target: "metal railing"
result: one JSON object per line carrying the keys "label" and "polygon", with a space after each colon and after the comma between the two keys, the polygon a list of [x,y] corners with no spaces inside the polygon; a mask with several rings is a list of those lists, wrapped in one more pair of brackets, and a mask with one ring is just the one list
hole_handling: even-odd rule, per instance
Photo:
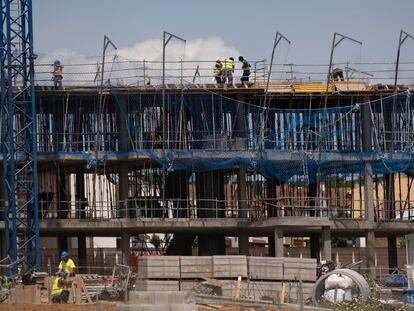
{"label": "metal railing", "polygon": [[145,197],[141,198],[134,198],[123,201],[94,201],[90,200],[70,201],[53,201],[39,200],[39,220],[60,219],[85,220],[103,220],[127,218],[132,219],[154,219],[183,218],[187,219],[226,218],[264,219],[274,217],[299,217],[341,219],[365,219],[365,210],[363,206],[363,202],[331,198],[289,198],[267,199],[240,200],[196,199],[192,198],[182,199],[173,199],[167,198],[165,207],[161,198]]}
{"label": "metal railing", "polygon": [[[162,61],[143,61],[127,60],[118,55],[105,63],[104,81],[108,84],[115,86],[140,86],[161,85],[162,77]],[[196,83],[215,83],[213,72],[215,60],[197,60],[191,61],[180,60],[176,61],[166,61],[166,84],[191,85],[196,72],[197,74]],[[342,68],[345,81],[357,81],[393,84],[395,69],[395,63],[369,63],[347,62],[334,64],[336,68]],[[279,63],[272,66],[271,81],[276,82],[294,83],[309,82],[320,82],[325,80],[329,64],[311,64]],[[67,86],[98,86],[100,62],[96,62],[64,64],[63,77],[63,84]],[[268,60],[251,60],[251,81],[264,84],[270,66]],[[53,64],[35,64],[36,79],[36,85],[53,85]],[[399,81],[401,83],[412,83],[414,79],[414,62],[409,62],[401,63]],[[242,76],[241,63],[235,61],[234,82]]]}

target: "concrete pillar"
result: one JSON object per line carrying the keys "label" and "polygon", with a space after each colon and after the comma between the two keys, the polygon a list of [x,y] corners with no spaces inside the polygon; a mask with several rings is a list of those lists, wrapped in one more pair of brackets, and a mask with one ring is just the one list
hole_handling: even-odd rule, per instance
{"label": "concrete pillar", "polygon": [[374,231],[368,231],[366,237],[366,263],[371,278],[376,279],[375,252],[375,236]]}
{"label": "concrete pillar", "polygon": [[244,255],[248,256],[250,252],[249,251],[249,235],[247,231],[243,230],[244,231],[240,231],[238,235],[238,239],[239,255]]}
{"label": "concrete pillar", "polygon": [[243,218],[247,218],[248,216],[247,192],[246,173],[246,168],[244,167],[240,167],[238,171],[238,197],[239,203],[238,201],[239,213],[239,217]]}
{"label": "concrete pillar", "polygon": [[329,226],[323,226],[322,229],[322,244],[323,242],[322,248],[323,246],[322,259],[325,260],[332,260],[332,256],[331,239],[331,230]]}
{"label": "concrete pillar", "polygon": [[81,273],[86,273],[86,271],[85,267],[88,265],[87,260],[87,256],[86,239],[86,235],[84,234],[79,234],[77,238],[78,240],[78,265],[80,268],[78,271]]}
{"label": "concrete pillar", "polygon": [[121,245],[122,259],[122,263],[125,265],[129,265],[130,259],[130,253],[131,255],[130,246],[130,234],[128,231],[124,230],[123,230],[121,234]]}
{"label": "concrete pillar", "polygon": [[313,258],[317,259],[318,263],[320,260],[320,236],[318,233],[314,233],[310,235],[310,252],[311,258]]}
{"label": "concrete pillar", "polygon": [[398,267],[397,245],[396,237],[397,236],[390,236],[387,238],[388,242],[388,256],[389,270],[391,274],[397,266]]}
{"label": "concrete pillar", "polygon": [[276,227],[274,230],[274,256],[277,257],[284,257],[284,253],[283,236],[283,228],[279,227]]}

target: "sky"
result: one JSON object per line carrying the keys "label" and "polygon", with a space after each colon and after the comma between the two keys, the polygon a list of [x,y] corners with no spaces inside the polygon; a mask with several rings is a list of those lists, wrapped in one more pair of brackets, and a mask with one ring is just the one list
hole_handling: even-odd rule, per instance
{"label": "sky", "polygon": [[[48,61],[61,54],[70,55],[69,61],[84,60],[101,54],[103,35],[107,34],[117,46],[120,54],[133,59],[160,59],[162,31],[168,31],[188,40],[185,49],[185,58],[193,60],[243,55],[249,60],[270,59],[275,32],[279,31],[291,40],[292,44],[281,43],[276,55],[277,62],[328,64],[333,33],[338,32],[363,42],[362,46],[345,41],[335,50],[334,62],[347,61],[391,62],[395,60],[399,33],[401,29],[414,34],[414,20],[411,15],[414,10],[414,0],[348,0],[344,1],[316,0],[267,1],[263,0],[216,1],[180,0],[169,1],[153,0],[149,1],[129,0],[38,0],[33,2],[35,51],[41,55],[49,55],[40,59]],[[414,60],[414,40],[407,40],[401,53],[403,61]],[[182,46],[177,44],[169,48],[168,59],[178,59],[183,52]]]}

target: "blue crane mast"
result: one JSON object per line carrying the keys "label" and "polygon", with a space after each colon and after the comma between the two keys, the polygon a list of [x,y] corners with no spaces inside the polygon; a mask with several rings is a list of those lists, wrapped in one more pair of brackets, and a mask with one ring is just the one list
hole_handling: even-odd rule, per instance
{"label": "blue crane mast", "polygon": [[5,246],[11,268],[9,272],[15,274],[19,272],[27,274],[39,269],[40,258],[39,245],[38,200],[37,155],[36,120],[35,92],[34,87],[34,61],[36,57],[33,50],[32,0],[2,0],[1,24],[2,30],[0,34],[2,45],[0,50],[1,68],[1,101],[2,117],[1,134],[3,165],[3,190],[4,194],[3,215],[5,226]]}

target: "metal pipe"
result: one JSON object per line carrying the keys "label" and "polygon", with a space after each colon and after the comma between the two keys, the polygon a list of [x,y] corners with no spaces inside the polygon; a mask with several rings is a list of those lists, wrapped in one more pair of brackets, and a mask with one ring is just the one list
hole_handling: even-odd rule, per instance
{"label": "metal pipe", "polygon": [[[326,88],[324,102],[324,106],[325,110],[327,108],[328,96],[329,87],[330,81],[330,77],[332,69],[332,65],[333,60],[334,50],[342,41],[346,39],[359,44],[362,45],[362,42],[359,41],[352,38],[348,36],[343,35],[336,32],[335,32],[333,37],[330,55],[330,60],[327,75],[326,84]],[[337,41],[336,40],[337,36],[341,38]]]}
{"label": "metal pipe", "polygon": [[[165,93],[165,53],[166,47],[169,42],[172,38],[175,38],[185,43],[186,43],[186,40],[182,38],[168,32],[164,31],[163,34],[163,42],[162,65],[162,141],[163,157],[165,160],[165,150],[168,146],[166,143],[167,138],[166,125],[167,127],[166,120],[166,116]],[[162,198],[163,204],[162,208],[163,212],[163,216],[164,218],[164,213],[166,206],[165,189],[166,183],[166,168],[163,164],[162,171]]]}

